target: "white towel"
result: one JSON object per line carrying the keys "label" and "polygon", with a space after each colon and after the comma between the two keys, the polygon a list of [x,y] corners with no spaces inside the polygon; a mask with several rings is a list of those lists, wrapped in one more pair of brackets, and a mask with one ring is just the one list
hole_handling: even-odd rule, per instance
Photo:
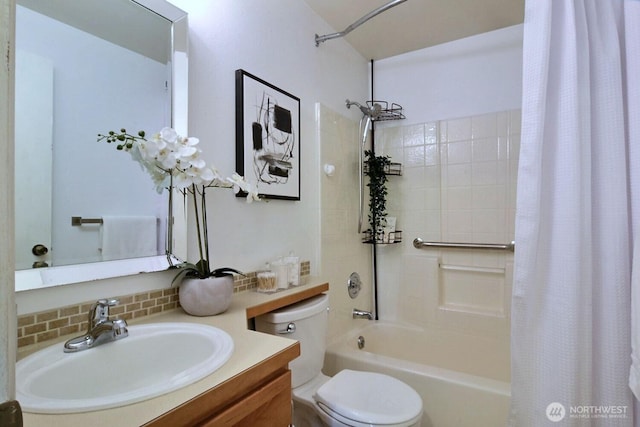
{"label": "white towel", "polygon": [[109,260],[133,258],[157,255],[157,222],[156,217],[150,216],[103,216],[102,233],[102,257],[105,261]]}

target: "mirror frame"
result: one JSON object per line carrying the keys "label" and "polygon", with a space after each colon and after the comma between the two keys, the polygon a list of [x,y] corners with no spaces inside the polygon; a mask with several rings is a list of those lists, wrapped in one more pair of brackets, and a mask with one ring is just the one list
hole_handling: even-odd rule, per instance
{"label": "mirror frame", "polygon": [[[15,271],[15,291],[17,292],[76,283],[162,271],[186,259],[187,244],[186,229],[186,214],[184,209],[179,209],[181,197],[176,197],[174,193],[172,210],[172,220],[167,221],[167,232],[166,255],[71,265]],[[171,24],[172,53],[171,58],[171,126],[181,135],[188,135],[188,14],[165,0],[130,0],[167,19]]]}

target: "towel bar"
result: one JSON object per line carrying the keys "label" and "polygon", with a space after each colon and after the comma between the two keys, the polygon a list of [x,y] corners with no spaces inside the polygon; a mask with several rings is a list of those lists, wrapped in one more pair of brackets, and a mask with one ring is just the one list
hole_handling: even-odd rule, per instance
{"label": "towel bar", "polygon": [[84,224],[102,224],[103,222],[102,218],[83,218],[79,216],[74,216],[72,217],[71,218],[71,225],[74,226],[80,226]]}
{"label": "towel bar", "polygon": [[481,249],[514,251],[515,249],[515,242],[513,241],[508,244],[495,244],[473,243],[440,242],[426,242],[419,238],[415,238],[413,242],[414,247],[418,249],[427,247],[434,248],[448,248],[471,249]]}

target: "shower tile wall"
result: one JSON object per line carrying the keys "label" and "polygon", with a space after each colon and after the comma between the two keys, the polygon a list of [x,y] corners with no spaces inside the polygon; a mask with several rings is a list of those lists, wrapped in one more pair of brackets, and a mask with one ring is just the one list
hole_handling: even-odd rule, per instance
{"label": "shower tile wall", "polygon": [[383,318],[408,322],[416,325],[458,330],[469,333],[508,337],[513,255],[498,251],[415,249],[412,245],[413,238],[438,241],[492,243],[507,243],[514,239],[516,174],[520,139],[520,110],[515,110],[414,125],[381,128],[376,130],[376,149],[403,163],[404,173],[402,177],[389,177],[388,215],[397,216],[397,227],[403,230],[404,242],[400,245],[390,245],[379,249],[380,311]]}
{"label": "shower tile wall", "polygon": [[[336,169],[333,175],[329,176],[321,172],[321,246],[320,275],[330,283],[329,340],[339,336],[355,324],[350,312],[356,307],[363,310],[372,310],[371,246],[361,243],[361,237],[357,231],[359,199],[358,184],[358,152],[359,148],[358,123],[320,104],[316,104],[316,138],[321,149],[319,167],[322,172],[325,164],[333,165]],[[364,288],[355,300],[350,299],[347,292],[347,280],[353,271],[360,273]]]}

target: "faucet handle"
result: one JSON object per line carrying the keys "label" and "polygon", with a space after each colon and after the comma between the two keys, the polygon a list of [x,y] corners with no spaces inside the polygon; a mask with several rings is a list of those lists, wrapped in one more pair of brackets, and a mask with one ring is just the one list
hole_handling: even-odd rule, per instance
{"label": "faucet handle", "polygon": [[101,299],[96,302],[96,304],[103,306],[114,306],[119,304],[119,300],[114,298],[115,299]]}
{"label": "faucet handle", "polygon": [[109,314],[109,307],[119,304],[119,299],[100,299],[95,302],[92,306],[89,312],[89,330],[98,323],[108,320]]}

